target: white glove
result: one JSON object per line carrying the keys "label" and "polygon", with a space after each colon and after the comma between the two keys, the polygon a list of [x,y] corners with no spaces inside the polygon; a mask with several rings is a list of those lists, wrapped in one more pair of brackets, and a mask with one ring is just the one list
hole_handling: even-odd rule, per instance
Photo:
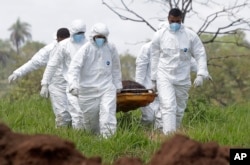
{"label": "white glove", "polygon": [[79,94],[79,92],[77,88],[74,88],[70,90],[70,93],[75,96],[78,96]]}
{"label": "white glove", "polygon": [[198,75],[194,81],[193,85],[195,86],[193,87],[199,87],[203,85],[203,77],[200,75]]}
{"label": "white glove", "polygon": [[116,91],[117,93],[121,93],[121,89],[117,89]]}
{"label": "white glove", "polygon": [[204,79],[208,80],[213,81],[212,77],[209,75]]}
{"label": "white glove", "polygon": [[155,92],[157,92],[156,84],[156,80],[152,80],[152,90]]}
{"label": "white glove", "polygon": [[41,91],[40,92],[40,96],[45,97],[43,98],[48,98],[49,96],[49,92],[48,85],[42,85]]}
{"label": "white glove", "polygon": [[8,82],[11,83],[17,80],[18,76],[18,75],[14,73],[12,74],[8,77]]}

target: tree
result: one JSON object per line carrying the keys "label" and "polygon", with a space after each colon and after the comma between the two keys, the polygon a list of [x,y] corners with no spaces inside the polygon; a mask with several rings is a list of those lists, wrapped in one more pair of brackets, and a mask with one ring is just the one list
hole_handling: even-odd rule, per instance
{"label": "tree", "polygon": [[[247,11],[249,10],[250,4],[248,0],[231,0],[227,1],[217,0],[218,1],[210,0],[145,0],[144,2],[158,5],[164,15],[162,16],[156,14],[160,12],[158,10],[155,15],[150,17],[146,14],[147,10],[145,10],[145,14],[138,14],[137,9],[133,5],[139,2],[132,0],[121,0],[117,1],[107,0],[102,0],[103,5],[104,5],[121,19],[138,23],[143,23],[154,31],[156,31],[158,23],[155,27],[152,20],[160,21],[168,19],[166,17],[170,8],[177,7],[183,12],[183,24],[188,18],[192,19],[188,25],[199,24],[198,30],[196,32],[201,38],[206,47],[208,58],[208,62],[210,73],[213,77],[214,83],[205,83],[203,87],[197,89],[191,88],[190,95],[191,99],[188,101],[192,101],[197,105],[207,102],[225,106],[231,104],[249,100],[249,84],[250,80],[247,71],[250,64],[249,53],[250,44],[245,40],[246,34],[250,29],[250,20]],[[193,29],[195,27],[189,27]]]}
{"label": "tree", "polygon": [[[144,1],[148,3],[157,4],[161,7],[164,14],[164,18],[160,17],[152,16],[152,18],[146,18],[136,12],[132,7],[135,1],[131,0],[121,0],[115,2],[111,0],[102,0],[102,3],[122,20],[127,20],[139,23],[144,23],[150,28],[155,31],[157,30],[150,21],[153,18],[160,20],[158,21],[166,20],[167,10],[174,7],[178,7],[183,13],[183,24],[187,17],[194,17],[198,19],[201,23],[200,27],[196,33],[200,36],[208,33],[211,37],[206,40],[202,42],[206,43],[215,42],[215,39],[219,36],[229,34],[236,35],[235,39],[233,42],[238,45],[246,46],[242,43],[238,43],[237,39],[239,31],[246,32],[250,30],[250,19],[247,18],[248,14],[242,15],[242,11],[247,10],[250,6],[249,0],[222,1],[218,1],[208,0],[204,1],[194,0],[150,0]],[[207,13],[199,9],[200,8],[211,11],[213,12],[209,13],[202,18],[201,12],[203,14]],[[216,28],[210,28],[214,26]]]}
{"label": "tree", "polygon": [[[213,104],[227,106],[231,104],[244,102],[245,101],[249,101],[250,95],[250,89],[249,87],[250,83],[250,79],[248,71],[249,70],[250,60],[249,50],[245,47],[241,47],[229,42],[235,39],[230,35],[224,35],[226,36],[216,38],[217,40],[222,42],[215,42],[209,43],[205,45],[209,59],[208,62],[209,66],[209,71],[213,78],[213,82],[205,81],[202,88],[191,88],[190,93],[190,100],[192,104],[200,102],[208,102]],[[239,39],[239,42],[244,42],[244,37],[243,33]],[[209,36],[204,36],[203,39],[209,38]],[[194,74],[193,78],[196,76]]]}
{"label": "tree", "polygon": [[2,41],[0,38],[0,65],[1,67],[5,67],[7,63],[7,60],[10,58],[11,54],[14,50],[13,50],[9,41]]}
{"label": "tree", "polygon": [[30,30],[30,26],[29,24],[25,22],[21,22],[19,18],[18,18],[16,22],[17,23],[15,23],[7,30],[11,31],[10,39],[12,43],[15,47],[17,52],[17,54],[19,54],[19,50],[22,43],[23,43],[27,40],[31,39],[32,37],[31,33],[29,32]]}

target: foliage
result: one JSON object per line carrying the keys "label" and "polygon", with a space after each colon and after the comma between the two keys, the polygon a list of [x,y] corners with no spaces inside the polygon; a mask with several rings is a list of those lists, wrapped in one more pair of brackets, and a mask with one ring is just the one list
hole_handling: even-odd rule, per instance
{"label": "foliage", "polygon": [[12,69],[12,65],[13,65],[16,54],[11,45],[9,40],[1,40],[0,38],[0,99],[3,95],[4,96],[8,89],[7,82],[7,78],[9,74]]}
{"label": "foliage", "polygon": [[19,62],[23,62],[27,61],[32,58],[34,54],[40,50],[41,48],[45,46],[45,44],[40,42],[32,41],[33,42],[29,41],[28,42],[27,41],[23,47],[22,47],[21,51],[21,55],[20,56],[22,57],[17,56],[19,57],[17,57],[19,61],[20,60]]}
{"label": "foliage", "polygon": [[[224,108],[208,105],[209,106],[204,106],[200,109],[196,109],[196,111],[191,111],[193,112],[187,111],[185,114],[183,123],[186,134],[190,137],[199,141],[206,142],[212,141],[216,141],[223,145],[235,147],[249,147],[250,141],[247,137],[250,135],[245,131],[249,132],[250,130],[249,126],[247,126],[250,115],[249,108],[249,103],[237,104],[228,106]],[[200,115],[203,118],[199,118]],[[237,137],[235,136],[237,133]]]}
{"label": "foliage", "polygon": [[33,95],[39,93],[41,89],[41,81],[40,83],[44,70],[44,68],[39,69],[29,74],[18,80],[16,84],[11,85],[10,91],[8,93],[9,97],[11,97],[13,101],[14,100],[26,98],[28,98]]}
{"label": "foliage", "polygon": [[15,53],[11,46],[9,41],[8,40],[4,41],[0,39],[0,79],[4,79],[4,77],[8,74],[7,72],[10,67],[9,65],[11,62]]}
{"label": "foliage", "polygon": [[[31,95],[39,93],[39,92],[41,88],[40,82],[43,74],[44,68],[45,67],[43,67],[26,75],[18,80],[17,83],[15,83],[12,85],[8,94],[13,99],[19,99],[25,97],[30,97]],[[23,46],[22,51],[22,55],[20,56],[16,56],[15,63],[16,61],[16,64],[13,70],[14,70],[20,67],[24,64],[29,60],[30,60],[35,53],[39,51],[39,49],[40,49],[45,46],[43,43],[37,42],[28,42]]]}
{"label": "foliage", "polygon": [[[51,105],[48,99],[41,98],[38,94],[33,96],[28,98],[24,98],[20,100],[13,101],[6,98],[0,100],[0,120],[9,126],[13,131],[28,134],[46,134],[55,135],[59,137],[73,142],[78,150],[88,157],[101,156],[103,161],[109,164],[118,158],[126,156],[133,157],[137,157],[141,159],[146,163],[151,159],[152,154],[156,153],[163,142],[169,138],[168,136],[164,136],[158,132],[154,131],[151,127],[145,127],[140,124],[140,111],[132,111],[127,114],[121,112],[117,113],[117,119],[118,123],[117,132],[114,136],[109,139],[104,139],[86,132],[74,130],[70,128],[55,129],[54,116]],[[249,122],[250,114],[249,107],[249,103],[238,105],[240,104],[233,105],[226,108],[222,108],[204,103],[195,108],[194,105],[189,105],[189,111],[185,112],[182,128],[179,133],[186,135],[195,140],[202,142],[216,141],[218,144],[226,146],[250,147],[249,131],[250,133]]]}
{"label": "foliage", "polygon": [[[249,89],[250,78],[248,72],[248,68],[250,61],[249,49],[250,45],[245,39],[246,34],[238,30],[237,35],[226,35],[218,37],[214,42],[205,45],[208,57],[208,63],[209,71],[213,79],[213,82],[209,81],[205,81],[203,86],[200,88],[191,88],[190,92],[190,101],[193,103],[199,103],[199,101],[202,105],[204,100],[209,104],[226,106],[234,103],[238,103],[248,101],[250,97],[250,87]],[[44,69],[42,68],[25,76],[15,84],[6,87],[7,83],[7,78],[11,73],[11,72],[19,67],[29,60],[44,44],[37,42],[26,42],[20,51],[20,55],[18,56],[11,47],[8,40],[4,41],[0,40],[0,59],[1,61],[0,66],[1,70],[0,75],[1,80],[0,85],[1,91],[0,96],[3,96],[5,91],[9,88],[11,88],[9,93],[13,99],[18,99],[19,97],[23,97],[39,93],[40,89],[40,82]],[[134,80],[135,76],[135,62],[136,58],[128,53],[120,55],[122,74],[122,80]],[[210,40],[211,35],[204,35],[200,38],[204,41]],[[192,80],[197,76],[193,73]],[[235,39],[239,45],[235,45]]]}
{"label": "foliage", "polygon": [[[239,47],[229,42],[233,40],[234,36],[227,35],[222,37],[218,38],[217,42],[206,44],[206,48],[208,57],[208,66],[210,74],[213,78],[213,82],[209,81],[205,82],[203,87],[195,89],[193,87],[190,91],[191,99],[199,100],[199,98],[204,96],[211,104],[221,105],[226,106],[234,103],[238,103],[248,101],[250,97],[250,78],[248,74],[248,67],[250,64],[250,58],[249,49],[245,47]],[[245,45],[250,44],[243,40],[245,38],[239,38],[238,42],[244,43]],[[227,44],[224,42],[228,42]]]}
{"label": "foliage", "polygon": [[29,24],[25,22],[21,22],[19,18],[17,20],[8,30],[11,31],[10,39],[12,43],[15,47],[18,55],[19,53],[19,49],[22,43],[23,43],[27,40],[31,39],[32,36],[30,32],[29,33],[30,29],[29,30],[30,26]]}
{"label": "foliage", "polygon": [[121,55],[120,58],[121,63],[122,77],[123,80],[134,80],[135,78],[135,57],[131,56],[133,55],[127,54],[123,54],[125,55]]}
{"label": "foliage", "polygon": [[[159,11],[156,10],[153,16],[149,16],[136,11],[140,11],[140,9],[133,6],[137,3],[137,1],[123,0],[114,1],[110,0],[102,0],[102,4],[105,6],[122,20],[130,21],[138,23],[142,23],[146,26],[155,31],[159,28],[155,28],[151,22],[152,20],[165,21],[167,16],[170,9],[175,8],[179,8],[182,12],[182,23],[184,23],[187,18],[191,18],[191,26],[193,20],[198,28],[197,35],[201,36],[205,34],[209,34],[210,35],[209,39],[204,41],[204,43],[208,43],[213,42],[222,35],[238,35],[239,29],[240,31],[249,32],[249,19],[245,12],[249,10],[250,4],[247,0],[238,1],[216,1],[216,2],[208,0],[209,1],[198,1],[188,0],[182,1],[178,0],[149,0],[143,1],[147,4],[152,5],[156,4],[160,8]],[[239,45],[238,40],[234,40],[235,45]]]}

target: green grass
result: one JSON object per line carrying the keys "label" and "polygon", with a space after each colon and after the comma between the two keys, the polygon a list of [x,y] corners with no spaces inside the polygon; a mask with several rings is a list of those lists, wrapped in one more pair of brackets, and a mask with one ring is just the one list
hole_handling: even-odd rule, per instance
{"label": "green grass", "polygon": [[[119,157],[128,156],[132,157],[132,156],[141,158],[145,163],[149,161],[151,157],[160,147],[163,141],[169,138],[153,131],[152,127],[145,127],[140,124],[140,110],[129,112],[128,114],[118,113],[117,114],[118,125],[117,132],[114,136],[108,139],[104,139],[86,132],[74,130],[70,128],[65,128],[55,129],[54,117],[49,100],[41,98],[40,96],[34,96],[27,99],[11,101],[7,99],[0,99],[0,120],[6,124],[15,132],[30,134],[46,134],[55,135],[75,143],[76,148],[83,153],[86,157],[98,156],[102,157],[103,162],[110,164]],[[235,105],[225,108],[212,107],[208,105],[202,105],[198,107],[189,107],[184,117],[183,126],[179,133],[184,134],[195,140],[202,142],[215,141],[221,145],[245,147],[250,147],[250,136],[249,119],[250,121],[249,103],[239,105]]]}

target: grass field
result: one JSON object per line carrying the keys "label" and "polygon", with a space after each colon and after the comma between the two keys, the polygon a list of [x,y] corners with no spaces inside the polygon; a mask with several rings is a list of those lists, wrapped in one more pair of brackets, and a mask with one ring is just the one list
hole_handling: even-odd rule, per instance
{"label": "grass field", "polygon": [[[169,137],[164,136],[161,134],[153,131],[152,126],[147,127],[140,125],[140,111],[136,110],[126,114],[122,113],[117,113],[118,125],[117,133],[112,137],[108,139],[103,139],[88,133],[81,131],[73,130],[70,128],[65,128],[55,129],[54,118],[49,100],[44,99],[37,95],[36,95],[26,99],[15,101],[11,101],[7,99],[0,99],[0,120],[6,124],[15,132],[30,134],[52,134],[71,141],[75,144],[77,149],[83,153],[86,157],[101,156],[104,162],[110,163],[120,157],[127,156],[140,157],[144,162],[148,162],[153,154],[158,150],[163,141],[167,140]],[[186,135],[195,140],[202,142],[215,141],[221,145],[245,147],[250,147],[250,131],[249,124],[250,118],[249,103],[239,105],[235,105],[225,108],[213,107],[206,105],[201,106],[198,108],[189,107],[184,117],[182,129],[177,132]]]}

